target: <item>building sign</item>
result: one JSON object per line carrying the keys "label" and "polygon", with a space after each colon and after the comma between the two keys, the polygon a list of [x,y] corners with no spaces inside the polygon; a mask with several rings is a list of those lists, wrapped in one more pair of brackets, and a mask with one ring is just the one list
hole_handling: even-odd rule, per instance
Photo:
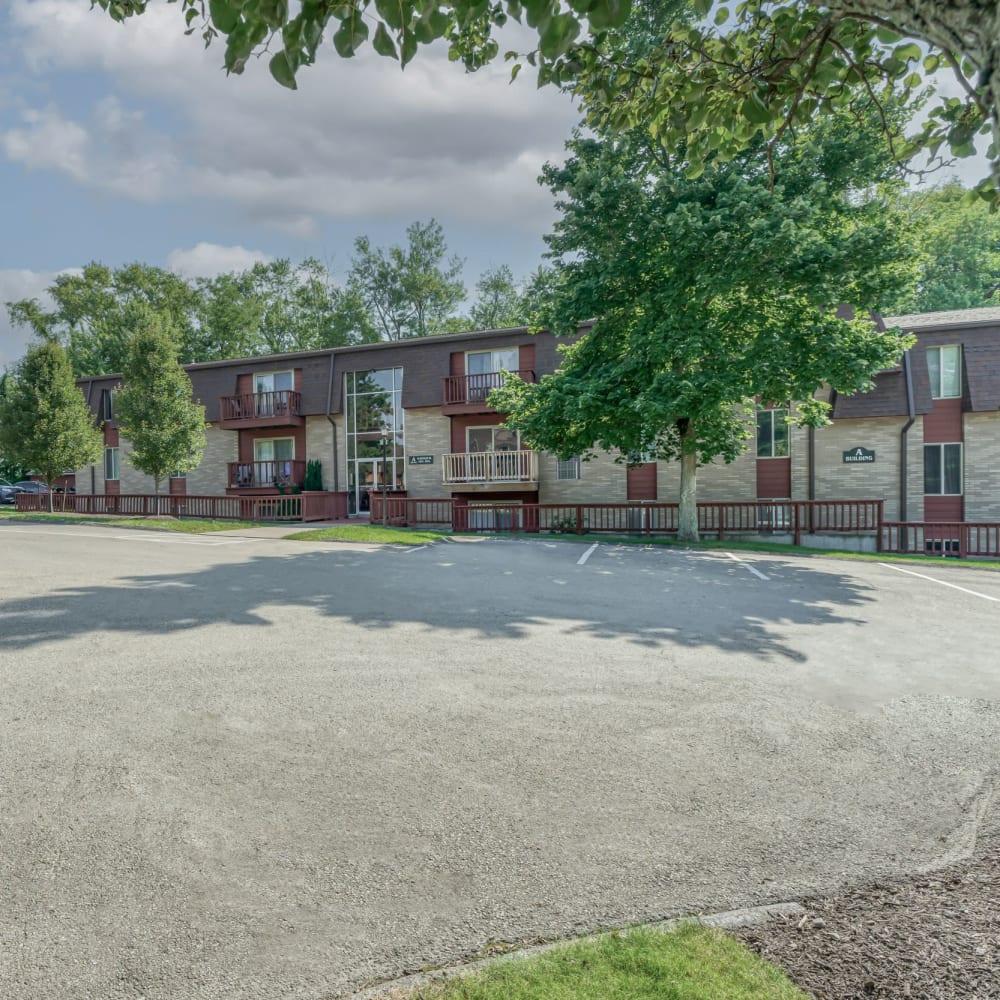
{"label": "building sign", "polygon": [[843,452],[843,463],[848,464],[863,464],[875,462],[875,454],[874,450],[869,450],[862,447],[859,447]]}
{"label": "building sign", "polygon": [[409,458],[409,465],[432,465],[434,460],[434,455],[411,455]]}

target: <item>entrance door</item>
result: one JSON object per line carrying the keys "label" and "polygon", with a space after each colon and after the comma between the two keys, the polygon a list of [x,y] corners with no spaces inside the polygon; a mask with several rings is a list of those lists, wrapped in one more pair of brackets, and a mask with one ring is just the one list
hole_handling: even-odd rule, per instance
{"label": "entrance door", "polygon": [[388,460],[384,463],[379,459],[359,459],[348,464],[348,510],[350,515],[365,514],[370,511],[370,491],[384,488],[389,491],[396,489],[399,484],[394,484],[392,478],[392,461]]}

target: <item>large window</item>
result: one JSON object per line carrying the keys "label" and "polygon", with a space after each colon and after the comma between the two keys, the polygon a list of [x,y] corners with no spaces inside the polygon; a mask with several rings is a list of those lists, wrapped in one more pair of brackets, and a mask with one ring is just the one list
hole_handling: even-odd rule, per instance
{"label": "large window", "polygon": [[501,372],[517,372],[519,365],[519,352],[517,348],[502,350],[470,352],[466,353],[466,371],[468,378],[468,400],[473,401],[485,401],[492,390],[503,385],[504,380]]}
{"label": "large window", "polygon": [[114,419],[114,411],[115,389],[105,389],[101,391],[101,416],[104,421],[110,421]]}
{"label": "large window", "polygon": [[349,513],[355,514],[369,510],[369,489],[403,490],[405,486],[405,462],[404,419],[401,401],[403,368],[345,373],[345,400]]}
{"label": "large window", "polygon": [[789,409],[758,410],[757,417],[757,458],[768,458],[789,457],[789,436],[787,419],[789,414]]}
{"label": "large window", "polygon": [[521,450],[518,432],[501,426],[489,426],[485,427],[471,427],[467,429],[467,452],[481,452],[516,451]]}
{"label": "large window", "polygon": [[105,448],[104,465],[104,476],[105,480],[119,480],[120,476],[119,463],[119,449],[116,447]]}
{"label": "large window", "polygon": [[276,462],[281,463],[293,461],[295,457],[294,438],[268,438],[254,440],[254,462]]}
{"label": "large window", "polygon": [[557,460],[557,480],[579,480],[581,477],[581,457],[578,455],[566,460]]}
{"label": "large window", "polygon": [[956,398],[961,396],[961,347],[957,345],[928,348],[927,353],[928,371],[932,398]]}
{"label": "large window", "polygon": [[958,443],[924,445],[924,493],[930,495],[961,495],[963,491],[962,486],[962,445]]}

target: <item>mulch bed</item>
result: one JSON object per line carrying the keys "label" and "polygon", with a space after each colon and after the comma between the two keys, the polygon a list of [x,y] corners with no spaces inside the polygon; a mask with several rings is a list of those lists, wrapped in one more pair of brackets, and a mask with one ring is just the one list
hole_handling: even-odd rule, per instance
{"label": "mulch bed", "polygon": [[843,894],[803,901],[806,916],[777,918],[765,924],[734,932],[749,948],[783,968],[801,989],[819,1000],[989,1000],[1000,997],[1000,840],[979,845],[975,858],[926,875],[882,881]]}

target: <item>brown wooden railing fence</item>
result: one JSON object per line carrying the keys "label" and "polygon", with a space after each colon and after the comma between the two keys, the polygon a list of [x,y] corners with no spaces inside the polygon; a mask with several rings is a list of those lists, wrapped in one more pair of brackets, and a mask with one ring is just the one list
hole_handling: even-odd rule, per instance
{"label": "brown wooden railing fence", "polygon": [[291,390],[275,390],[264,392],[250,392],[220,397],[220,418],[224,421],[232,421],[289,416],[297,417],[301,415],[301,393]]}
{"label": "brown wooden railing fence", "polygon": [[1000,523],[976,522],[883,522],[880,529],[880,552],[923,554],[964,558],[968,556],[981,557],[1000,557]]}
{"label": "brown wooden railing fence", "polygon": [[[161,494],[158,498],[151,494],[82,494],[53,496],[54,510],[86,514],[106,514],[124,516],[150,517],[159,515],[224,520],[261,521],[315,521],[334,520],[347,517],[347,497],[345,493],[312,492],[290,495],[246,496],[178,496]],[[35,512],[48,511],[48,497],[43,494],[18,494],[15,499],[16,511]]]}
{"label": "brown wooden railing fence", "polygon": [[[486,402],[491,391],[504,386],[505,372],[491,372],[446,376],[443,380],[443,402],[445,406],[475,402]],[[535,372],[531,370],[518,370],[513,373],[526,382],[535,382]]]}

